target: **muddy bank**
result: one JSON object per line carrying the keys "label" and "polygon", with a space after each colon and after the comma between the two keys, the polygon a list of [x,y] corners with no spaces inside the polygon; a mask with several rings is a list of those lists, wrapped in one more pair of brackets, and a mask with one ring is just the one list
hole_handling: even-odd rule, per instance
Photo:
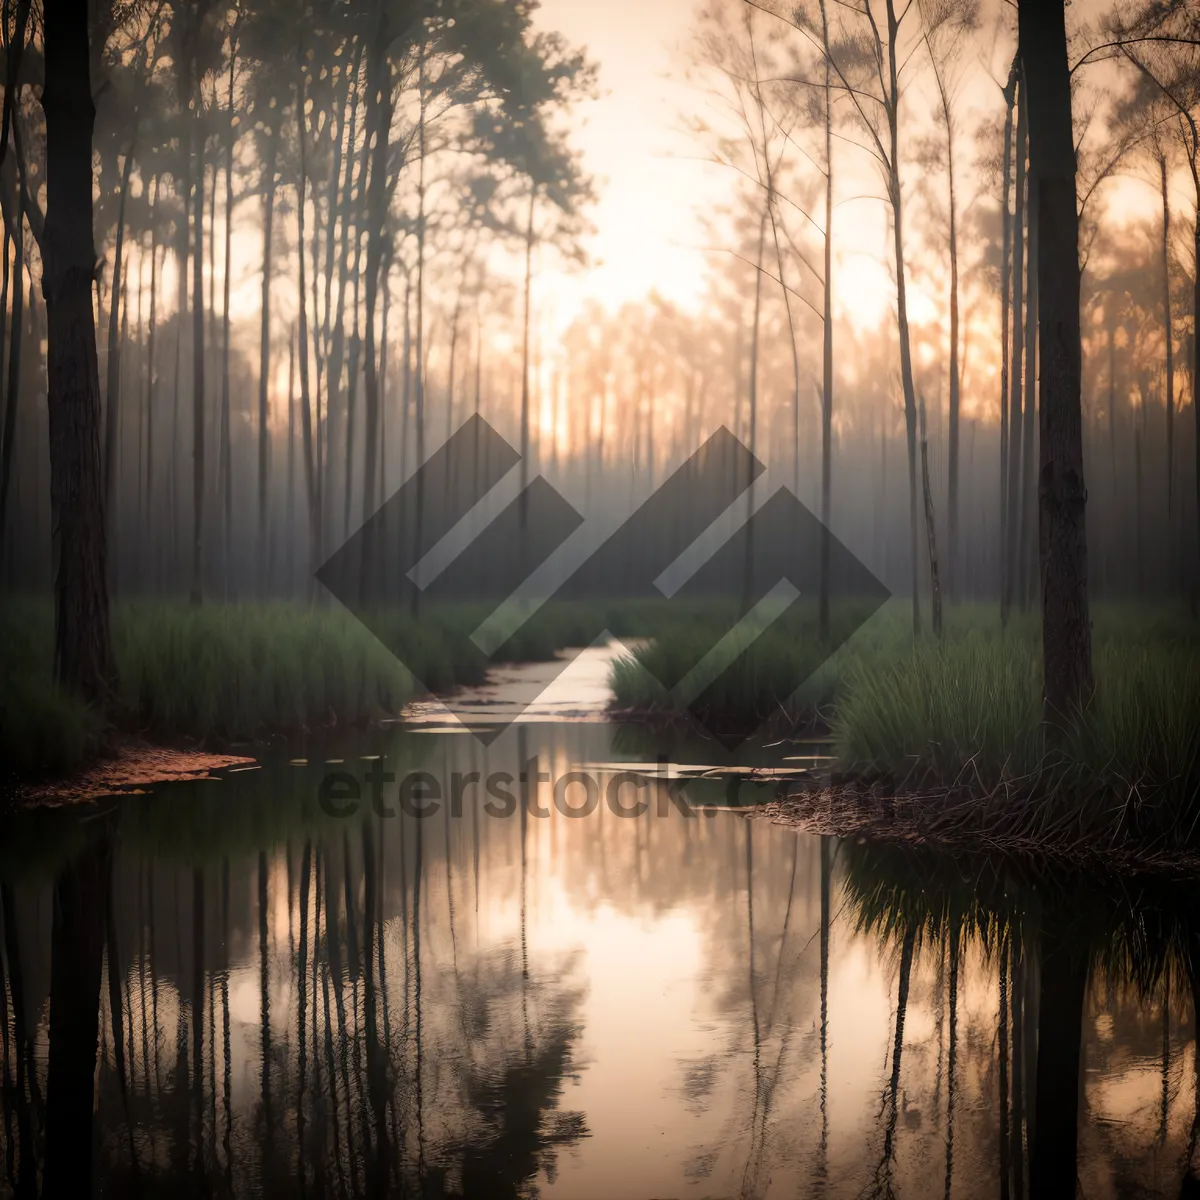
{"label": "muddy bank", "polygon": [[1085,869],[1193,874],[1200,872],[1200,850],[1188,842],[1185,830],[1167,831],[1153,822],[1139,820],[1140,802],[1117,798],[1101,806],[1092,797],[1085,804],[1067,795],[1047,795],[1038,799],[1022,798],[1003,787],[982,795],[947,788],[895,793],[867,787],[818,786],[795,789],[784,787],[776,799],[757,808],[753,815],[810,832],[858,841],[926,846],[966,857],[1001,855]]}
{"label": "muddy bank", "polygon": [[213,772],[233,768],[253,766],[257,760],[247,757],[127,743],[115,748],[105,757],[66,777],[34,784],[18,784],[9,789],[9,796],[18,804],[51,806],[92,801],[105,797],[126,794],[135,794],[157,784],[210,778]]}

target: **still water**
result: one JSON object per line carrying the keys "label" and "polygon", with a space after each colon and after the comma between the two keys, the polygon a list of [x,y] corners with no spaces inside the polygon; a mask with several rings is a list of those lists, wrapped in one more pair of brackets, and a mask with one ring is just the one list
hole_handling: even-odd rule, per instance
{"label": "still water", "polygon": [[[681,755],[597,719],[584,687],[580,703],[538,711],[485,746],[429,707],[403,730],[278,752],[259,767],[93,807],[10,815],[0,823],[3,939],[0,1195],[141,1194],[487,1197],[1061,1196],[1075,1172],[1084,1196],[1186,1195],[1198,1135],[1193,953],[1200,901],[1188,881],[1070,878],[1017,864],[819,838],[757,816],[734,772],[672,790]],[[458,708],[484,721],[489,706],[470,696]],[[375,796],[367,772],[395,774]]]}

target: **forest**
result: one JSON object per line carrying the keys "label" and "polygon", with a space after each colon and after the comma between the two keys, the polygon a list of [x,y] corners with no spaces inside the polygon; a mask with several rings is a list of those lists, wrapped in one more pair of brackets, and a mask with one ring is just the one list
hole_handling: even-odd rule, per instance
{"label": "forest", "polygon": [[[1185,2],[1033,8],[962,0],[840,5],[713,2],[696,8],[678,58],[694,105],[675,121],[725,185],[724,202],[708,212],[703,291],[685,305],[656,291],[612,305],[585,297],[564,315],[545,299],[597,268],[595,215],[606,188],[577,146],[578,114],[603,95],[601,67],[524,1],[452,0],[413,4],[161,3],[89,7],[86,19],[16,0],[5,10],[0,196],[4,214],[0,564],[4,582],[5,752],[14,776],[68,771],[125,734],[217,744],[395,716],[413,695],[479,682],[488,664],[456,649],[442,613],[388,610],[371,627],[400,661],[381,650],[318,579],[318,572],[467,419],[481,417],[519,452],[521,494],[539,476],[589,518],[612,524],[661,486],[715,429],[728,428],[767,468],[747,492],[745,514],[786,485],[820,518],[819,584],[706,695],[704,716],[732,724],[828,729],[853,764],[950,774],[979,763],[986,781],[1035,778],[1065,737],[1101,792],[1118,779],[1188,794],[1196,776],[1196,622],[1200,568],[1196,246],[1200,246],[1200,16]],[[679,709],[654,672],[748,608],[750,535],[744,586],[706,608],[635,603],[616,572],[601,603],[610,633],[652,639],[613,669],[616,707],[659,720]],[[853,638],[828,555],[836,539],[894,596]],[[576,599],[503,648],[508,659],[552,657],[592,624]]]}
{"label": "forest", "polygon": [[0,0],[0,1197],[114,1195],[727,1196],[1195,1196],[1200,1184],[1200,74],[1198,0],[412,0]]}

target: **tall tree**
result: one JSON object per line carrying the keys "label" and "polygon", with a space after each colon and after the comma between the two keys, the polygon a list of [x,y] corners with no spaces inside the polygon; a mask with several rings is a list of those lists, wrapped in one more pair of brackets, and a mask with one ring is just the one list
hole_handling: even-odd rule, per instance
{"label": "tall tree", "polygon": [[949,325],[948,500],[947,591],[953,599],[958,568],[961,376],[960,353],[960,288],[958,243],[959,223],[955,149],[958,124],[956,109],[959,66],[966,38],[974,29],[978,20],[978,0],[923,0],[921,7],[924,34],[938,96],[939,114],[946,140],[946,170],[948,191]]}
{"label": "tall tree", "polygon": [[45,0],[43,11],[44,86],[41,99],[46,121],[46,211],[41,244],[47,316],[47,361],[51,480],[51,501],[55,567],[55,670],[59,681],[91,702],[106,703],[112,698],[116,675],[110,634],[106,566],[106,537],[99,440],[100,398],[92,290],[95,256],[92,216],[92,138],[95,110],[92,97],[87,6],[76,0]]}
{"label": "tall tree", "polygon": [[237,63],[239,10],[234,8],[228,36],[227,122],[225,134],[224,251],[221,356],[221,394],[220,409],[221,465],[220,478],[222,497],[223,563],[226,589],[228,589],[231,570],[232,514],[232,481],[233,475],[230,400],[230,309],[232,262],[232,237],[234,200],[233,179],[237,131],[234,89]]}
{"label": "tall tree", "polygon": [[[1200,19],[1193,5],[1179,0],[1144,1],[1118,5],[1106,24],[1106,38],[1110,39],[1083,57],[1076,67],[1094,57],[1119,55],[1132,64],[1170,112],[1193,186],[1196,207],[1193,234],[1194,259],[1192,309],[1191,369],[1192,397],[1196,428],[1195,451],[1197,510],[1200,514],[1200,335],[1196,332],[1200,327],[1200,126],[1195,115],[1200,107]],[[1163,191],[1164,253],[1169,212],[1165,187]],[[1169,281],[1166,294],[1167,318],[1170,322]],[[1167,404],[1173,409],[1173,383],[1167,382],[1172,395]],[[1198,547],[1200,551],[1200,519],[1197,523]],[[1173,353],[1168,339],[1168,356]]]}
{"label": "tall tree", "polygon": [[1079,230],[1070,74],[1068,67],[1064,3],[1019,0],[1019,46],[1029,98],[1028,113],[1031,178],[1041,230],[1038,264],[1040,379],[1040,528],[1045,719],[1054,726],[1070,722],[1089,702],[1093,684],[1087,569],[1086,503],[1082,443]]}
{"label": "tall tree", "polygon": [[1016,173],[1014,199],[1012,276],[1013,280],[1012,311],[1012,350],[1008,425],[1009,437],[1007,472],[1007,506],[1003,516],[1002,571],[1000,616],[1003,624],[1007,622],[1012,602],[1015,582],[1017,537],[1019,529],[1020,478],[1023,412],[1023,376],[1025,345],[1025,295],[1027,274],[1025,261],[1026,201],[1026,164],[1028,145],[1028,109],[1027,86],[1023,70],[1019,73],[1016,134]]}

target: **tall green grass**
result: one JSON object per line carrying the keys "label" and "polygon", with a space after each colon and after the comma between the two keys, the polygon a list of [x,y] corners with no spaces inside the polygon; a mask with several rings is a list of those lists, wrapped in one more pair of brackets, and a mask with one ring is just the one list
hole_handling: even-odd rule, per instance
{"label": "tall green grass", "polygon": [[[192,605],[179,601],[121,601],[112,606],[112,631],[119,678],[119,709],[105,718],[53,684],[53,609],[48,599],[8,598],[0,607],[0,780],[67,773],[101,749],[113,721],[121,731],[149,737],[202,739],[220,743],[239,742],[270,734],[360,725],[394,714],[423,691],[445,691],[482,682],[488,662],[463,635],[488,617],[488,606],[466,606],[418,614],[388,613],[370,622],[380,637],[340,606],[324,608],[285,602]],[[514,661],[548,660],[561,648],[589,644],[603,628],[626,636],[665,629],[665,605],[550,604],[502,649]]]}
{"label": "tall green grass", "polygon": [[[710,727],[769,724],[779,734],[817,723],[828,730],[838,759],[845,767],[887,772],[896,777],[991,787],[1015,780],[1055,781],[1147,798],[1155,795],[1194,796],[1200,789],[1200,631],[1181,610],[1100,605],[1093,621],[1096,692],[1086,716],[1065,746],[1050,747],[1042,721],[1040,625],[1030,616],[1018,616],[1002,629],[994,609],[967,605],[948,611],[944,639],[913,639],[907,605],[894,600],[793,690],[791,685],[814,655],[815,626],[789,630],[792,639],[767,632],[703,700],[707,708],[696,714]],[[669,678],[711,644],[702,628],[690,627],[666,635],[615,664],[612,678],[616,708],[651,714],[681,715],[680,705],[655,677]]]}

